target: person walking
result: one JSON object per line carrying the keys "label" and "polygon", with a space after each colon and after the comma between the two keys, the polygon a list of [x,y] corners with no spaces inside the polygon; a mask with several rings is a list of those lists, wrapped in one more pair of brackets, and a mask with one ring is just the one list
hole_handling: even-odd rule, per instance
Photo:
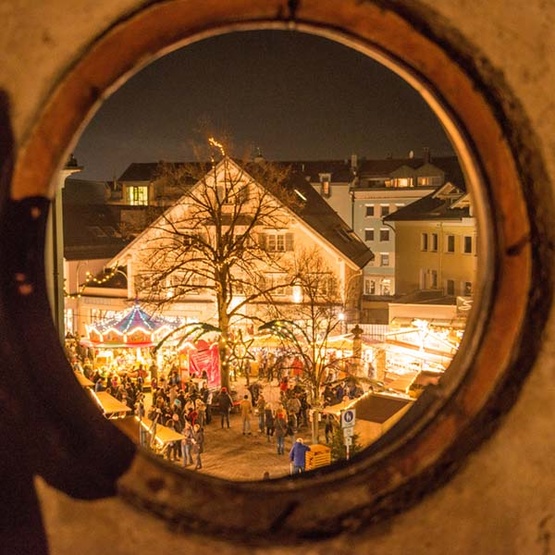
{"label": "person walking", "polygon": [[260,394],[257,401],[256,405],[256,409],[258,416],[258,422],[259,432],[264,434],[265,430],[265,410],[266,402],[263,394]]}
{"label": "person walking", "polygon": [[270,442],[275,430],[274,421],[275,420],[272,405],[271,403],[267,402],[264,409],[264,422],[266,429],[267,441]]}
{"label": "person walking", "polygon": [[227,425],[227,428],[230,428],[230,424],[229,415],[231,410],[233,406],[233,401],[231,397],[228,392],[226,387],[222,387],[220,392],[217,398],[217,402],[221,417],[221,428],[224,428],[224,421]]}
{"label": "person walking", "polygon": [[192,441],[192,451],[196,458],[196,463],[195,470],[202,469],[202,463],[201,456],[204,451],[204,429],[199,424],[195,424],[193,428]]}
{"label": "person walking", "polygon": [[279,411],[278,411],[274,420],[274,427],[277,444],[277,455],[284,455],[285,439],[287,432],[287,423],[284,417],[284,413]]}
{"label": "person walking", "polygon": [[242,421],[242,427],[243,435],[251,435],[251,428],[250,417],[252,413],[252,404],[247,394],[245,394],[242,401],[240,403],[240,409]]}
{"label": "person walking", "polygon": [[183,466],[188,466],[193,464],[192,454],[193,438],[193,428],[190,422],[186,421],[185,426],[183,432],[184,439],[182,441],[182,446]]}
{"label": "person walking", "polygon": [[290,462],[292,466],[291,475],[299,474],[305,472],[306,464],[306,453],[310,451],[310,447],[304,444],[304,440],[302,438],[298,438],[292,447],[289,454]]}

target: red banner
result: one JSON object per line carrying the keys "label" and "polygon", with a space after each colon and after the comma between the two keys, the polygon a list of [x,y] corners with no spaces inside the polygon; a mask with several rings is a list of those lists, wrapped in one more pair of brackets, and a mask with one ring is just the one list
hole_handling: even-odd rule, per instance
{"label": "red banner", "polygon": [[207,380],[207,384],[209,388],[216,388],[220,386],[220,379],[219,358],[218,345],[215,343],[209,346],[205,341],[200,341],[197,345],[197,349],[192,349],[189,354],[189,373],[199,378],[206,372]]}

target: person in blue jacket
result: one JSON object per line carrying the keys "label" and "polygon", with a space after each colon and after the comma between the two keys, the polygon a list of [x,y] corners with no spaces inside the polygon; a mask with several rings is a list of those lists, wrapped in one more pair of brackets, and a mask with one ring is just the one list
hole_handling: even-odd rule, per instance
{"label": "person in blue jacket", "polygon": [[299,474],[305,471],[306,463],[306,453],[311,450],[309,446],[305,445],[303,439],[298,438],[293,445],[290,451],[289,455],[290,461],[292,465],[292,469],[291,473],[294,475]]}

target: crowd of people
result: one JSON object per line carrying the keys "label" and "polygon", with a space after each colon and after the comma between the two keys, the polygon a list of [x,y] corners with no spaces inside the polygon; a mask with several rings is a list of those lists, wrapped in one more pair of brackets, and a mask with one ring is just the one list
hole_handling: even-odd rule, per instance
{"label": "crowd of people", "polygon": [[[296,463],[304,459],[309,446],[295,440],[295,436],[311,426],[309,397],[300,379],[300,370],[293,359],[288,366],[271,364],[271,356],[261,362],[259,379],[247,386],[239,399],[236,392],[223,387],[216,390],[208,388],[206,376],[184,378],[176,364],[159,370],[154,362],[147,365],[142,363],[113,365],[109,368],[99,368],[93,365],[93,353],[76,342],[69,342],[68,357],[76,371],[80,372],[92,382],[95,391],[105,391],[130,408],[130,413],[144,422],[141,442],[168,460],[187,467],[202,468],[202,456],[205,446],[205,429],[211,425],[225,430],[231,427],[230,413],[235,410],[240,416],[241,430],[244,435],[263,434],[269,444],[274,444],[277,455],[286,455],[286,439],[291,437],[292,447],[288,451],[292,470],[299,473],[305,466]],[[347,380],[326,383],[322,390],[323,406],[331,405],[360,396],[364,392],[355,382]],[[156,430],[161,425],[176,432],[180,438],[160,445],[156,443]],[[279,399],[266,399],[264,393],[265,385],[278,380]],[[325,442],[331,442],[332,432],[331,422],[325,421]]]}

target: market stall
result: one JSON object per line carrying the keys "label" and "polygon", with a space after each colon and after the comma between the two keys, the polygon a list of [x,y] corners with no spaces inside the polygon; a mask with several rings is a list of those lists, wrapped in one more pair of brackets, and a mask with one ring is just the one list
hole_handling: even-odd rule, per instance
{"label": "market stall", "polygon": [[384,352],[386,361],[385,370],[382,380],[390,388],[407,393],[414,383],[419,381],[422,375],[440,377],[450,364],[457,351],[459,346],[458,342],[453,341],[453,335],[448,328],[438,328],[431,325],[426,320],[412,320],[411,322],[387,334],[385,342],[381,346]]}
{"label": "market stall", "polygon": [[175,442],[180,442],[184,439],[183,435],[173,429],[163,425],[144,416],[142,418],[136,417],[140,425],[141,439],[141,444],[146,446],[157,453],[162,454],[169,444]]}
{"label": "market stall", "polygon": [[150,355],[151,348],[156,346],[182,324],[180,318],[167,318],[149,314],[136,302],[131,308],[107,318],[100,320],[86,326],[87,337],[81,340],[81,345],[95,349],[96,366],[111,369],[116,366],[132,366],[138,363],[146,364],[152,362]]}
{"label": "market stall", "polygon": [[369,392],[360,397],[324,408],[322,413],[330,415],[339,421],[341,412],[350,409],[355,409],[356,415],[355,433],[358,434],[361,445],[366,446],[375,441],[397,422],[412,406],[414,399],[401,394],[397,395],[383,392],[379,393]]}
{"label": "market stall", "polygon": [[89,388],[89,390],[93,398],[96,402],[104,415],[108,419],[126,418],[132,412],[131,408],[106,392],[104,391],[100,391],[96,392]]}

